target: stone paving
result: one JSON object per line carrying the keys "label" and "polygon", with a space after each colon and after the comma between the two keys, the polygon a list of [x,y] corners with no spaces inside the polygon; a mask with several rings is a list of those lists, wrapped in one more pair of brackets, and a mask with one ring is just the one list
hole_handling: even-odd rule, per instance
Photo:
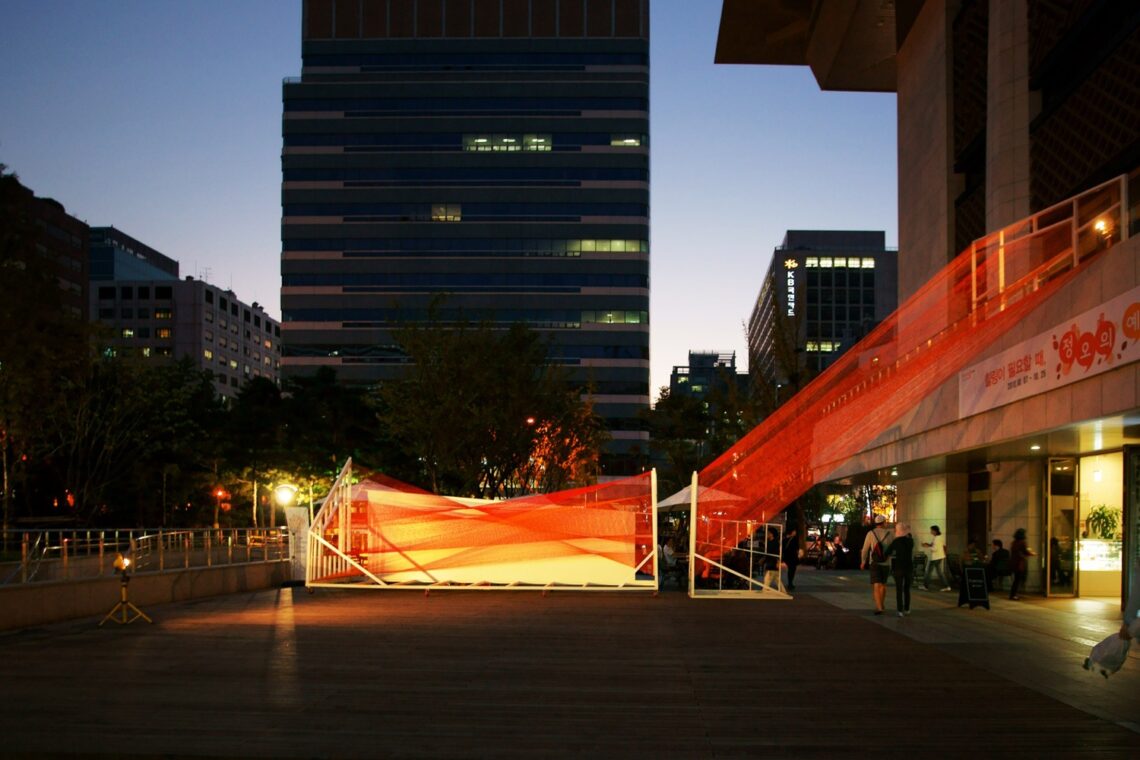
{"label": "stone paving", "polygon": [[953,595],[918,592],[909,618],[870,615],[870,589],[863,575],[803,570],[792,601],[690,600],[683,594],[473,591],[433,593],[292,589],[236,594],[145,609],[156,622],[98,626],[98,617],[0,635],[0,755],[7,757],[654,757],[689,758],[756,757],[1140,757],[1140,665],[1136,655],[1109,681],[1080,668],[1087,646],[1115,627],[1111,605],[1093,601],[994,601],[993,610],[959,608]]}

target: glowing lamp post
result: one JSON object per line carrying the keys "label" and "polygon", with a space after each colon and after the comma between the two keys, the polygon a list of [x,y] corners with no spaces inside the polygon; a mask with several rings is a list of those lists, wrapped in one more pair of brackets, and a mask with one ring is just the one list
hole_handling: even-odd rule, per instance
{"label": "glowing lamp post", "polygon": [[[283,510],[292,505],[295,501],[298,487],[289,483],[283,483],[277,485],[274,489],[274,499],[279,507]],[[274,516],[270,527],[275,527],[275,519],[276,515],[274,511]]]}

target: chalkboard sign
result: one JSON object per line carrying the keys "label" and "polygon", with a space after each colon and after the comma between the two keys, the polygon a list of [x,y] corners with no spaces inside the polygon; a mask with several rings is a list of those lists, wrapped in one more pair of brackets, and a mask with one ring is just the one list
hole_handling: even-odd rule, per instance
{"label": "chalkboard sign", "polygon": [[968,603],[971,609],[979,605],[984,606],[988,611],[990,607],[987,586],[986,571],[984,566],[968,566],[964,568],[963,577],[960,585],[958,607]]}

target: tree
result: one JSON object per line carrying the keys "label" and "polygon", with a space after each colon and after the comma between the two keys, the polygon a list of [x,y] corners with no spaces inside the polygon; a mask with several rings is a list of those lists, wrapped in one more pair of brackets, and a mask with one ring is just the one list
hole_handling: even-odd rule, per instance
{"label": "tree", "polygon": [[57,409],[67,388],[81,383],[91,360],[87,324],[63,309],[60,289],[37,247],[40,234],[33,215],[35,196],[0,164],[0,453],[3,481],[3,525],[6,532],[14,517],[16,482],[21,484],[25,510],[31,509],[43,479],[39,475],[51,444],[47,439],[51,431],[44,420]]}
{"label": "tree", "polygon": [[[603,443],[601,427],[590,407],[571,386],[564,371],[547,360],[548,351],[538,335],[519,323],[505,330],[467,324],[445,325],[434,323],[404,327],[395,336],[410,361],[403,379],[382,385],[382,420],[396,442],[414,456],[416,470],[409,479],[437,492],[495,497],[511,496],[527,488],[547,486],[589,473],[587,465]],[[542,468],[535,468],[536,446],[546,462]],[[547,435],[543,447],[537,447],[541,435]]]}
{"label": "tree", "polygon": [[657,401],[652,408],[642,413],[650,432],[650,450],[657,457],[663,460],[664,465],[658,472],[659,490],[663,493],[675,492],[689,483],[692,472],[702,469],[720,452],[710,450],[708,438],[710,423],[707,406],[703,400],[689,395],[671,393],[669,387],[661,387]]}

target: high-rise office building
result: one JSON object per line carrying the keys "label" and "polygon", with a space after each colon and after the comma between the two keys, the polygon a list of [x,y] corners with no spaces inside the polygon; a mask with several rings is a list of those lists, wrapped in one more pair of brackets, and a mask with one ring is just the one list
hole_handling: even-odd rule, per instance
{"label": "high-rise office building", "polygon": [[303,5],[302,76],[284,83],[282,268],[283,372],[288,377],[331,366],[343,382],[371,384],[398,377],[406,358],[394,343],[392,329],[411,323],[464,321],[502,326],[522,322],[550,339],[552,359],[571,368],[574,381],[589,392],[615,438],[603,462],[604,475],[624,474],[638,465],[632,455],[648,439],[636,415],[649,404],[649,19],[645,0],[309,0]]}
{"label": "high-rise office building", "polygon": [[750,374],[754,383],[800,386],[801,382],[819,373],[897,308],[897,251],[887,248],[883,231],[788,230],[781,245],[776,248],[747,326]]}

